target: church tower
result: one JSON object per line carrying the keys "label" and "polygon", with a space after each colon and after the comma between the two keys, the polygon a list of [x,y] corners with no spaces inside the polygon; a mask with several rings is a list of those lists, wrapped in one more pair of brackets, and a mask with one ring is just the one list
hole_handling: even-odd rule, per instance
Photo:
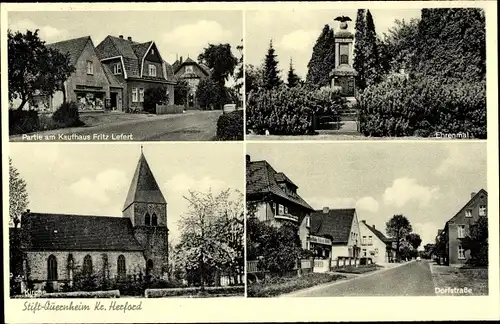
{"label": "church tower", "polygon": [[158,185],[143,153],[141,145],[141,153],[127,196],[123,209],[123,217],[127,217],[131,220],[135,237],[143,249],[146,262],[146,273],[160,278],[166,271],[168,256],[168,239],[167,216],[167,203]]}

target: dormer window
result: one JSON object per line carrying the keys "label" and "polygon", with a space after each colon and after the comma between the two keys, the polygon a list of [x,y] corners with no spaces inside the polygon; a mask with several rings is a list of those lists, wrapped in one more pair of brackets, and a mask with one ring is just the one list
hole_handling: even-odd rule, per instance
{"label": "dormer window", "polygon": [[145,218],[145,224],[146,226],[150,226],[151,225],[151,221],[150,214],[148,213],[146,213]]}
{"label": "dormer window", "polygon": [[155,65],[149,64],[149,76],[157,77],[155,76],[157,76],[156,66]]}
{"label": "dormer window", "polygon": [[121,63],[118,63],[114,65],[114,68],[113,73],[116,75],[118,75],[122,73],[122,68]]}
{"label": "dormer window", "polygon": [[284,211],[284,206],[280,204],[278,204],[278,215],[283,215]]}
{"label": "dormer window", "polygon": [[288,209],[285,205],[284,208],[284,214],[288,214]]}
{"label": "dormer window", "polygon": [[154,213],[153,212],[152,219],[152,226],[158,226],[158,222],[157,215]]}

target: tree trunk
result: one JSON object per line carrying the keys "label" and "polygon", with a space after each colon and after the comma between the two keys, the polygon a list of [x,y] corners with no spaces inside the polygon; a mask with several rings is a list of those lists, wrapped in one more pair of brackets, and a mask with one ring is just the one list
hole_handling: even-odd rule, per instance
{"label": "tree trunk", "polygon": [[22,111],[23,108],[28,101],[28,98],[24,96],[23,95],[22,100],[20,105],[17,109],[18,111]]}

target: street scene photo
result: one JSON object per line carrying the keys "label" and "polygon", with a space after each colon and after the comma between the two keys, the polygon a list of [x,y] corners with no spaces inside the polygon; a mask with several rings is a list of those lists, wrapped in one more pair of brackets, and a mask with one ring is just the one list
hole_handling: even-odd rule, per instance
{"label": "street scene photo", "polygon": [[247,297],[269,297],[294,296],[298,297],[369,296],[467,296],[488,295],[488,198],[486,172],[486,143],[482,142],[416,142],[345,143],[247,143],[246,168],[246,245]]}
{"label": "street scene photo", "polygon": [[10,141],[208,141],[243,140],[243,56],[242,11],[34,11],[30,12],[8,12],[8,63],[9,129]]}
{"label": "street scene photo", "polygon": [[245,63],[246,140],[355,140],[378,139],[481,139],[487,138],[486,123],[486,30],[484,10],[479,8],[410,8],[406,9],[311,10],[247,11],[245,21],[246,38]]}
{"label": "street scene photo", "polygon": [[[139,145],[115,144],[70,145],[58,143],[21,143],[11,144],[9,156],[9,216],[10,298],[100,298],[141,297],[151,298],[168,297],[244,297],[244,198],[243,163],[241,145],[227,143],[218,145],[186,143],[182,146],[167,143]],[[224,168],[215,167],[221,158],[225,160]],[[35,164],[31,156],[38,156]]]}

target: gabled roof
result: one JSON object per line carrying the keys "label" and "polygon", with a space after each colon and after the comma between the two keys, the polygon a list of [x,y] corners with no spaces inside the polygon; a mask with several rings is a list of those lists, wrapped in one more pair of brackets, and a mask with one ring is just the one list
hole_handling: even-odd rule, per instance
{"label": "gabled roof", "polygon": [[46,44],[46,47],[58,50],[64,54],[69,54],[71,65],[75,65],[83,50],[88,42],[92,40],[90,36],[86,36],[84,37],[77,38],[49,44]]}
{"label": "gabled roof", "polygon": [[488,195],[487,193],[484,189],[480,189],[462,208],[450,219],[446,222],[448,223],[452,221],[461,213],[475,200],[482,194],[486,196]]}
{"label": "gabled roof", "polygon": [[247,163],[247,182],[246,191],[247,195],[271,193],[303,207],[311,211],[314,210],[310,205],[297,194],[291,195],[285,192],[278,184],[276,177],[277,173],[267,161],[255,161]]}
{"label": "gabled roof", "polygon": [[331,237],[333,243],[340,243],[347,244],[349,238],[354,217],[355,217],[355,211],[354,207],[349,209],[331,209],[326,213],[322,210],[313,212],[310,217],[311,221],[310,228],[310,233],[314,235]]}
{"label": "gabled roof", "polygon": [[119,81],[115,76],[108,66],[105,64],[101,64],[105,73],[105,75],[108,80],[110,87],[120,88],[124,88],[123,87]]}
{"label": "gabled roof", "polygon": [[[178,60],[175,61],[172,66],[174,74],[178,72],[182,66],[187,65],[195,65],[199,67],[202,72],[203,73],[208,76],[211,72],[210,68],[206,65],[195,61],[189,57],[184,61],[182,63]],[[186,77],[184,72],[184,74],[180,77]]]}
{"label": "gabled roof", "polygon": [[293,186],[293,187],[298,188],[298,186],[293,182],[282,172],[278,172],[275,176],[277,182],[286,182]]}
{"label": "gabled roof", "polygon": [[159,187],[142,151],[133,177],[131,183],[123,209],[124,210],[134,202],[140,202],[153,203],[166,204],[166,201]]}
{"label": "gabled roof", "polygon": [[174,79],[174,77],[173,66],[168,63],[164,60],[163,59],[163,64],[164,74],[167,80],[169,80],[173,81]]}
{"label": "gabled roof", "polygon": [[28,239],[27,246],[30,250],[96,250],[137,251],[142,251],[142,249],[134,236],[131,222],[129,218],[117,217],[107,217],[63,214],[30,213],[23,216],[22,229]]}
{"label": "gabled roof", "polygon": [[364,223],[368,229],[376,235],[381,241],[385,243],[389,243],[393,241],[393,239],[391,238],[386,237],[384,234],[372,226],[368,225],[369,224]]}

